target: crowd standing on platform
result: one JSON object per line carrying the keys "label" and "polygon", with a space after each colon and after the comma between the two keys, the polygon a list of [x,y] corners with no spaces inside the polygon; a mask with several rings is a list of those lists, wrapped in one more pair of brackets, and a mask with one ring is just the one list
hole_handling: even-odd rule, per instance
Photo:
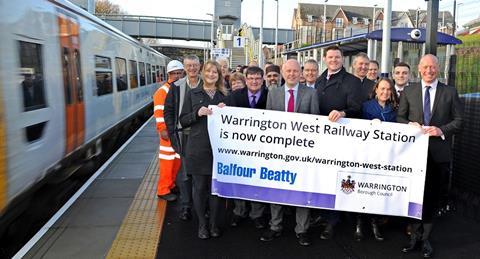
{"label": "crowd standing on platform", "polygon": [[[418,65],[421,83],[411,83],[410,65],[403,62],[395,63],[391,78],[379,78],[378,73],[379,64],[364,53],[359,53],[353,57],[352,74],[348,73],[343,64],[343,52],[338,46],[325,47],[323,60],[327,68],[321,74],[316,60],[307,60],[302,68],[297,60],[288,59],[281,67],[268,62],[262,70],[254,60],[246,66],[238,65],[231,75],[228,60],[206,61],[201,70],[199,57],[192,55],[184,57],[183,64],[173,59],[167,66],[168,80],[154,95],[155,115],[160,140],[159,155],[160,165],[157,197],[169,201],[176,201],[175,186],[179,189],[179,218],[184,221],[192,219],[192,203],[198,222],[197,236],[201,239],[221,236],[219,214],[225,207],[223,198],[211,194],[213,157],[207,127],[207,116],[213,113],[207,105],[229,106],[256,109],[263,109],[325,115],[332,122],[336,122],[341,118],[355,118],[372,120],[372,123],[391,122],[407,123],[420,128],[430,136],[427,163],[422,220],[405,219],[410,235],[410,242],[400,250],[406,253],[419,248],[424,258],[432,257],[434,251],[430,239],[435,214],[447,203],[448,178],[452,156],[451,144],[452,136],[461,129],[463,110],[456,88],[438,82],[439,63],[434,55],[423,55]],[[268,242],[283,234],[283,217],[286,206],[234,199],[227,200],[233,206],[233,215],[230,222],[230,227],[237,227],[249,217],[257,229],[265,229],[267,220],[269,228],[259,235],[261,241]],[[332,239],[335,227],[339,223],[341,212],[332,210],[317,210],[301,207],[295,207],[295,231],[299,245],[308,246],[313,242],[308,232],[310,225],[323,221],[324,227],[319,239]],[[347,213],[357,219],[352,238],[358,241],[364,239],[364,226],[367,220],[377,241],[384,240],[379,221],[386,221],[385,217],[355,213]],[[187,75],[182,78],[184,70]]]}

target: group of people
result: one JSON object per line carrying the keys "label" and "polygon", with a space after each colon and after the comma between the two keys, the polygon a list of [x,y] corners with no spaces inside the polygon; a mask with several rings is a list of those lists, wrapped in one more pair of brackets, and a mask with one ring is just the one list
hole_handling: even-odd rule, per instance
{"label": "group of people", "polygon": [[[289,59],[281,67],[269,63],[263,69],[254,64],[244,67],[240,66],[231,74],[228,65],[228,60],[206,61],[200,73],[201,65],[198,56],[186,56],[183,63],[174,60],[167,65],[168,80],[154,95],[155,114],[160,140],[160,173],[157,196],[170,202],[177,199],[176,190],[178,185],[180,203],[180,220],[190,220],[192,216],[192,203],[198,220],[198,238],[221,237],[219,214],[224,207],[223,199],[211,193],[212,167],[213,157],[207,129],[207,116],[213,114],[208,105],[228,106],[295,112],[328,116],[331,123],[343,118],[356,118],[392,122],[407,123],[429,135],[429,145],[422,220],[410,220],[410,242],[401,251],[409,252],[421,247],[422,256],[427,258],[433,256],[433,249],[429,240],[436,211],[441,204],[449,174],[449,164],[452,158],[451,149],[452,136],[461,128],[463,109],[455,88],[439,82],[437,78],[439,69],[438,59],[432,54],[421,57],[418,67],[421,83],[410,83],[410,66],[402,62],[395,64],[391,78],[377,78],[378,64],[367,57],[366,53],[359,53],[353,58],[352,67],[353,74],[347,72],[343,64],[343,54],[339,46],[329,46],[324,51],[323,61],[328,68],[320,74],[317,60],[307,60],[302,68],[297,60]],[[283,229],[283,217],[285,206],[277,204],[268,204],[234,199],[233,216],[229,225],[235,227],[249,217],[257,229],[268,228],[260,235],[260,240],[267,242],[281,236]],[[295,210],[296,225],[294,230],[300,245],[307,246],[313,242],[307,231],[314,220],[310,214],[312,209],[297,206]],[[379,241],[384,239],[379,226],[379,217],[371,215],[356,214],[355,240],[364,239],[364,222],[367,218],[375,239]],[[340,217],[340,211],[320,211],[321,218],[325,223],[320,239],[331,239]],[[268,214],[270,218],[267,225],[265,219]],[[181,78],[185,70],[186,76]]]}

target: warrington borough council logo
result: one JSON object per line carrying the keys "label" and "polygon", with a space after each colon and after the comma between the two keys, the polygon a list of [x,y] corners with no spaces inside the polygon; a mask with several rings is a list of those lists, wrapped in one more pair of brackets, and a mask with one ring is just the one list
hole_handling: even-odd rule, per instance
{"label": "warrington borough council logo", "polygon": [[351,180],[351,175],[347,176],[347,180],[343,179],[342,180],[341,185],[341,189],[345,194],[349,194],[353,192],[355,188],[355,184],[356,184],[355,180]]}

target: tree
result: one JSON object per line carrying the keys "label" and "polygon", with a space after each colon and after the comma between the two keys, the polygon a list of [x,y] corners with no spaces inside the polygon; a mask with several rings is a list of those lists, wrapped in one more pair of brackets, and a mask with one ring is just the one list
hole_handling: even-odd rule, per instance
{"label": "tree", "polygon": [[111,3],[109,0],[97,0],[95,4],[95,13],[98,14],[124,14],[126,13],[122,11],[119,5]]}

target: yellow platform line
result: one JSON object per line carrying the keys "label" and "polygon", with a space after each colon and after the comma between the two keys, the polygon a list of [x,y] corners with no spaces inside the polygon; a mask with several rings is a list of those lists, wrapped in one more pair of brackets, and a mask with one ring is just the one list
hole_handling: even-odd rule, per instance
{"label": "yellow platform line", "polygon": [[167,203],[163,200],[156,197],[156,188],[158,176],[158,161],[156,153],[155,157],[152,161],[141,184],[129,209],[127,214],[124,219],[115,239],[106,257],[107,259],[118,258],[155,258],[164,220]]}

